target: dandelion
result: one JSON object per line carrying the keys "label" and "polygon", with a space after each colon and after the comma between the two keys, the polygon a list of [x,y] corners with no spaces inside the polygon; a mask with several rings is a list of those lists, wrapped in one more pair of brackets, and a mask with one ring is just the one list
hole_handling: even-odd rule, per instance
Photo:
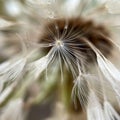
{"label": "dandelion", "polygon": [[[35,2],[32,0],[26,0],[24,3],[22,12],[19,17],[22,18],[17,20],[19,24],[21,21],[25,23],[23,27],[21,24],[20,33],[21,37],[25,31],[33,33],[30,35],[31,39],[26,41],[20,37],[23,44],[23,51],[19,58],[15,56],[14,58],[0,64],[0,106],[2,106],[3,110],[1,114],[1,120],[7,120],[11,113],[11,111],[15,111],[15,106],[19,107],[15,116],[11,116],[10,120],[23,120],[22,116],[24,107],[42,103],[47,98],[49,98],[53,91],[59,91],[59,100],[62,103],[67,114],[66,120],[69,120],[73,114],[75,115],[80,114],[85,112],[88,120],[119,120],[120,118],[119,112],[117,110],[114,105],[109,99],[109,93],[110,95],[107,84],[113,93],[114,97],[110,97],[115,100],[115,104],[119,105],[120,101],[120,91],[119,87],[120,83],[120,74],[119,67],[115,65],[109,58],[113,56],[113,52],[116,48],[119,53],[120,48],[115,39],[118,39],[114,35],[113,26],[115,30],[120,25],[118,21],[119,15],[119,11],[118,7],[114,8],[111,4],[115,4],[117,0],[113,1],[108,1],[104,0],[100,2],[97,0],[74,0],[76,1],[68,0],[63,2],[57,1],[50,1],[42,2],[39,0]],[[26,92],[29,87],[36,82],[40,88],[36,90],[36,93],[29,94],[26,99]],[[22,15],[27,17],[24,19]],[[41,10],[42,12],[38,11],[37,9]],[[74,116],[73,120],[77,118]],[[33,21],[31,23],[31,17]],[[16,100],[16,98],[21,100]],[[112,20],[115,18],[115,21]]]}

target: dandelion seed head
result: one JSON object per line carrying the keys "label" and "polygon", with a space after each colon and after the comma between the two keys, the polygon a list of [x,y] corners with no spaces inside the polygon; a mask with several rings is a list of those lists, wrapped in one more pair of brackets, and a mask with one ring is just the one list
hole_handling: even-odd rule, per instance
{"label": "dandelion seed head", "polygon": [[[119,73],[120,73],[118,69],[106,58],[110,56],[113,48],[113,42],[111,42],[111,34],[104,24],[103,25],[101,20],[99,24],[93,19],[89,19],[86,12],[89,8],[87,9],[89,2],[93,2],[95,0],[77,0],[73,6],[72,2],[68,0],[67,3],[65,2],[63,9],[67,7],[70,14],[75,13],[77,7],[81,4],[81,13],[79,17],[71,17],[73,18],[63,16],[56,19],[54,16],[55,12],[47,11],[48,16],[52,19],[44,23],[43,28],[39,37],[38,44],[37,45],[41,47],[40,50],[43,50],[44,55],[40,58],[29,63],[28,57],[25,59],[21,59],[11,65],[9,64],[2,64],[0,67],[0,78],[1,82],[0,85],[1,97],[0,102],[2,103],[13,90],[15,85],[11,83],[8,89],[3,89],[6,81],[8,82],[15,83],[16,80],[18,84],[21,79],[21,76],[25,76],[27,70],[31,82],[32,84],[32,80],[38,80],[39,76],[46,70],[46,75],[49,81],[50,78],[57,75],[47,76],[47,71],[52,63],[50,74],[54,68],[57,68],[57,72],[61,72],[61,80],[67,81],[67,77],[64,77],[64,75],[67,76],[72,73],[72,80],[70,80],[68,86],[72,84],[71,90],[72,92],[72,99],[75,104],[80,103],[82,108],[86,110],[88,118],[88,120],[101,120],[112,119],[114,120],[113,116],[119,119],[119,115],[115,112],[113,107],[109,103],[105,103],[105,100],[107,100],[107,94],[101,92],[103,89],[98,90],[101,86],[103,87],[104,80],[99,79],[100,75],[104,76],[111,86],[117,97],[118,103],[120,99],[119,88],[120,87],[116,84],[120,82],[119,77],[120,77]],[[94,64],[101,70],[101,72],[96,82],[97,77],[92,76],[92,70],[88,68],[91,64],[95,69]],[[114,12],[110,11],[114,8],[108,4],[106,6],[110,13],[117,13],[120,11],[118,9],[114,9]],[[96,10],[95,14],[100,13],[101,5],[98,9],[94,7],[90,12],[94,15],[94,11]],[[99,96],[97,93],[97,91],[104,95],[102,96],[103,100],[103,104],[100,103]],[[36,12],[35,6],[37,5],[33,0],[34,7]],[[97,86],[100,83],[100,87],[98,89]],[[83,15],[82,11],[85,11],[85,14]],[[47,12],[43,12],[41,16]],[[70,72],[67,71],[66,68],[70,70]],[[37,30],[38,34],[39,32],[38,28]],[[96,5],[97,0],[94,4]],[[38,15],[36,18],[39,19]],[[46,85],[49,87],[50,84]],[[70,6],[70,2],[72,6]],[[32,7],[32,3],[30,6]],[[47,91],[45,88],[45,92]],[[3,117],[4,119],[4,114]],[[42,24],[42,20],[41,21]]]}
{"label": "dandelion seed head", "polygon": [[[108,37],[110,37],[110,33],[109,32],[104,25],[100,24],[100,25],[95,23],[93,20],[89,20],[81,18],[73,18],[64,19],[59,18],[61,19],[53,20],[47,23],[44,27],[42,36],[40,38],[39,43],[49,44],[53,44],[53,46],[57,46],[57,48],[61,47],[61,49],[64,45],[64,48],[69,50],[71,55],[72,54],[73,54],[79,57],[81,55],[85,56],[83,57],[89,59],[91,58],[89,57],[93,57],[94,53],[92,49],[85,43],[83,39],[85,38],[99,49],[103,54],[107,56],[110,52],[107,46],[110,46],[108,47],[112,48],[112,45],[107,38]],[[51,47],[50,45],[49,49]],[[45,50],[47,51],[46,48]],[[81,59],[83,59],[82,57]]]}

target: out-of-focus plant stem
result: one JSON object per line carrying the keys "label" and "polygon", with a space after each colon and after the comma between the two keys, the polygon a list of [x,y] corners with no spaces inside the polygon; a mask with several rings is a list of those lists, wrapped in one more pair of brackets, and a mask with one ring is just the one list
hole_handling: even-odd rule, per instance
{"label": "out-of-focus plant stem", "polygon": [[68,76],[68,73],[65,69],[64,71],[65,75],[64,73],[64,78],[63,82],[61,86],[61,95],[62,101],[66,109],[70,111],[72,110],[72,106],[71,97],[72,85],[73,87],[72,75],[69,74]]}
{"label": "out-of-focus plant stem", "polygon": [[80,103],[76,103],[79,105],[77,107],[79,108],[75,108],[74,102],[72,101],[71,92],[72,94],[73,84],[74,86],[73,80],[72,73],[68,72],[65,68],[64,70],[65,75],[64,73],[64,79],[63,83],[61,87],[61,98],[64,105],[68,113],[74,113],[72,114],[76,113],[75,114],[81,111],[82,110],[81,107]]}

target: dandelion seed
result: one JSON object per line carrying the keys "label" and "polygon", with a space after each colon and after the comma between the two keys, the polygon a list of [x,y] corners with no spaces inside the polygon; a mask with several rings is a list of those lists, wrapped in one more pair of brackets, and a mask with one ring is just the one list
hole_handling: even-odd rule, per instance
{"label": "dandelion seed", "polygon": [[36,61],[34,61],[34,62],[29,64],[27,67],[30,74],[33,74],[35,79],[38,78],[42,71],[43,72],[44,71],[52,60],[54,55],[54,49],[50,50],[52,51],[48,51],[50,52],[45,56]]}
{"label": "dandelion seed", "polygon": [[89,100],[88,101],[87,114],[88,120],[106,120],[104,117],[104,116],[101,104],[100,104],[99,100],[95,94],[94,91],[90,91]]}
{"label": "dandelion seed", "polygon": [[48,64],[48,58],[46,56],[42,58],[41,59],[36,61],[32,63],[28,66],[28,71],[32,72],[32,74],[35,74],[35,78],[39,78],[38,77],[43,70],[45,70]]}
{"label": "dandelion seed", "polygon": [[10,64],[8,61],[8,63],[4,63],[0,66],[2,66],[2,68],[5,68],[1,70],[3,71],[0,71],[0,82],[1,86],[0,84],[1,88],[1,91],[3,89],[3,85],[5,82],[9,82],[10,83],[15,81],[15,80],[19,81],[19,80],[23,75],[24,74],[24,70],[26,63],[26,59],[23,58],[19,60],[14,63]]}
{"label": "dandelion seed", "polygon": [[97,58],[99,66],[102,72],[107,79],[109,81],[117,95],[118,96],[116,96],[118,100],[118,104],[120,100],[120,96],[119,91],[120,91],[119,86],[120,83],[119,70],[117,70],[117,69],[111,62],[106,59],[104,60],[105,59],[101,59],[103,58],[97,55],[98,58]]}
{"label": "dandelion seed", "polygon": [[106,79],[111,79],[112,78],[117,81],[120,82],[120,71],[109,61],[103,56],[101,56],[98,54],[97,53],[97,58],[99,66],[103,72],[103,74],[108,78]]}
{"label": "dandelion seed", "polygon": [[110,61],[106,59],[102,53],[94,46],[90,43],[88,42],[87,42],[91,47],[93,49],[97,56],[97,61],[100,68],[103,74],[111,85],[113,90],[114,90],[117,95],[116,97],[118,101],[118,104],[120,100],[120,96],[119,91],[120,91],[119,86],[120,82],[119,84],[120,81],[119,80],[120,76],[119,78],[119,71]]}
{"label": "dandelion seed", "polygon": [[72,91],[72,99],[74,100],[75,106],[76,104],[76,98],[77,96],[79,100],[83,109],[86,109],[88,102],[88,98],[90,87],[90,86],[89,82],[94,79],[95,79],[95,77],[89,74],[83,74],[79,75],[79,77],[75,80],[74,81],[74,85]]}

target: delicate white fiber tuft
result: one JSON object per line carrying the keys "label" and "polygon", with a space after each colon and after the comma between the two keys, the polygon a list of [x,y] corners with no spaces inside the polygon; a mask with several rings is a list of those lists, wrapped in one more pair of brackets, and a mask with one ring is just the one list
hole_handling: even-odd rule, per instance
{"label": "delicate white fiber tuft", "polygon": [[24,73],[24,69],[26,64],[26,58],[22,58],[18,60],[14,63],[11,63],[7,62],[2,64],[0,67],[0,88],[1,86],[0,90],[4,89],[3,88],[3,86],[5,82],[14,82],[12,81],[18,80],[22,77]]}
{"label": "delicate white fiber tuft", "polygon": [[103,112],[102,107],[97,97],[94,92],[94,91],[91,90],[90,93],[88,103],[87,112],[87,116],[88,120],[105,120],[104,117],[104,116]]}

